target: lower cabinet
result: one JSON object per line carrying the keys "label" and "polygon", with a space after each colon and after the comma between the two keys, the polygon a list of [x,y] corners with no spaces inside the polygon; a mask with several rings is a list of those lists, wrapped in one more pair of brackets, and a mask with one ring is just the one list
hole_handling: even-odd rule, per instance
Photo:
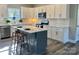
{"label": "lower cabinet", "polygon": [[52,37],[52,28],[50,27],[48,27],[48,31],[47,34],[48,32],[47,36],[50,40]]}
{"label": "lower cabinet", "polygon": [[65,28],[59,27],[49,27],[48,32],[48,38],[54,39],[59,41],[65,43],[69,40],[68,37],[69,39],[68,35],[69,37],[68,32],[68,28],[63,27]]}
{"label": "lower cabinet", "polygon": [[56,39],[57,41],[57,37],[56,37],[58,33],[56,30],[57,29],[52,27],[51,31],[52,30],[51,34],[52,32],[51,37],[52,35],[52,39]]}
{"label": "lower cabinet", "polygon": [[64,42],[64,38],[63,40],[64,34],[64,29],[62,28],[60,28],[56,30],[56,39],[60,41],[60,42]]}

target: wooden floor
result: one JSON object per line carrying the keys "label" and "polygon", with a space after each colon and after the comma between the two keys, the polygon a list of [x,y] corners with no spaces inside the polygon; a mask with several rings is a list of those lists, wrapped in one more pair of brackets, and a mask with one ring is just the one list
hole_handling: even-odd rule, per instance
{"label": "wooden floor", "polygon": [[[48,42],[47,54],[50,55],[51,53],[51,55],[55,53],[57,51],[63,48],[64,44],[55,40],[53,40],[49,39]],[[51,43],[50,44],[50,42],[51,42]]]}
{"label": "wooden floor", "polygon": [[48,44],[47,54],[45,55],[78,55],[79,54],[78,50],[79,46],[73,43],[67,42],[69,43],[64,44],[56,40],[52,40],[50,39],[49,38],[48,43],[50,42],[52,43]]}
{"label": "wooden floor", "polygon": [[[48,45],[46,53],[43,55],[75,55],[79,54],[78,49],[79,46],[77,46],[71,43],[64,44],[56,40],[51,39],[53,40],[49,39],[48,39]],[[11,43],[11,38],[8,39],[0,40],[0,55],[9,55],[9,47]]]}

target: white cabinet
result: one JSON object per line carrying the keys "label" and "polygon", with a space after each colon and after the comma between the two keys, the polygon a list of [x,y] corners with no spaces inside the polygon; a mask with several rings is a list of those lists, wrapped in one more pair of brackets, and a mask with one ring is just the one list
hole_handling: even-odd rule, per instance
{"label": "white cabinet", "polygon": [[42,11],[41,7],[37,7],[37,11],[38,13],[42,12]]}
{"label": "white cabinet", "polygon": [[68,33],[68,28],[56,27],[50,26],[48,30],[48,38],[57,40],[61,42],[65,43],[69,41],[69,36],[68,38],[69,34],[68,36],[69,31]]}
{"label": "white cabinet", "polygon": [[56,39],[60,41],[60,42],[64,42],[64,29],[62,28],[60,28],[56,30]]}
{"label": "white cabinet", "polygon": [[28,18],[34,18],[34,16],[35,10],[32,8],[28,8],[28,14],[29,12],[28,16],[29,14]]}
{"label": "white cabinet", "polygon": [[48,27],[48,36],[47,34],[48,38],[50,38],[51,40],[52,36],[52,28],[50,27]]}
{"label": "white cabinet", "polygon": [[46,12],[45,6],[40,6],[42,7],[37,7],[38,11],[38,13],[42,12]]}
{"label": "white cabinet", "polygon": [[30,12],[32,13],[31,16],[33,18],[37,18],[37,15],[35,11],[37,10],[35,8],[31,8],[32,11]]}
{"label": "white cabinet", "polygon": [[5,18],[8,16],[7,9],[8,11],[7,6],[6,4],[0,4],[0,24],[5,24],[5,22],[4,18]]}
{"label": "white cabinet", "polygon": [[47,18],[56,18],[54,19],[63,18],[67,18],[68,14],[67,16],[68,12],[68,5],[64,4],[55,4],[51,5],[48,5],[39,7],[35,7],[37,8],[37,13],[44,12],[46,12]]}
{"label": "white cabinet", "polygon": [[35,11],[34,16],[36,18],[38,18],[38,8],[34,8]]}
{"label": "white cabinet", "polygon": [[38,13],[45,12],[46,12],[46,17],[49,18],[67,18],[68,15],[66,14],[70,13],[68,11],[68,5],[64,4],[54,4],[50,5],[47,5],[33,8],[23,7],[21,7],[21,12],[23,17],[26,18],[34,18],[32,17],[37,18],[38,18]]}
{"label": "white cabinet", "polygon": [[67,18],[68,10],[68,6],[65,4],[58,4],[56,5],[55,6],[55,18]]}
{"label": "white cabinet", "polygon": [[52,39],[59,40],[57,41],[63,42],[64,41],[63,36],[64,32],[62,28],[56,28],[52,27]]}
{"label": "white cabinet", "polygon": [[7,17],[7,5],[5,5],[1,4],[0,7],[0,18],[3,17]]}
{"label": "white cabinet", "polygon": [[60,16],[59,14],[60,18],[68,18],[69,11],[68,10],[68,5],[64,4],[65,5],[60,4]]}
{"label": "white cabinet", "polygon": [[27,18],[28,15],[27,12],[28,14],[27,10],[29,10],[25,7],[21,7],[21,18]]}
{"label": "white cabinet", "polygon": [[54,18],[55,10],[54,11],[55,7],[54,6],[56,5],[49,5],[44,7],[46,7],[47,18]]}
{"label": "white cabinet", "polygon": [[52,39],[58,40],[57,39],[56,34],[57,36],[56,28],[52,27],[51,31],[52,29],[51,34],[52,32],[51,36],[52,34]]}
{"label": "white cabinet", "polygon": [[[45,5],[47,6],[36,7],[35,10],[36,15],[37,15],[39,14],[37,13],[46,12],[46,17],[49,18],[54,18],[54,5]],[[35,16],[37,17],[39,16]]]}
{"label": "white cabinet", "polygon": [[35,17],[34,14],[35,16],[35,12],[34,8],[22,7],[21,8],[21,17],[24,18],[31,18]]}
{"label": "white cabinet", "polygon": [[38,18],[38,13],[46,12],[46,7],[44,6],[40,6],[42,7],[36,7],[34,8],[35,12],[34,10],[35,14],[34,13],[35,16],[34,17]]}
{"label": "white cabinet", "polygon": [[60,5],[56,4],[58,5],[55,5],[55,10],[54,8],[55,11],[54,18],[60,18],[61,14],[60,9]]}

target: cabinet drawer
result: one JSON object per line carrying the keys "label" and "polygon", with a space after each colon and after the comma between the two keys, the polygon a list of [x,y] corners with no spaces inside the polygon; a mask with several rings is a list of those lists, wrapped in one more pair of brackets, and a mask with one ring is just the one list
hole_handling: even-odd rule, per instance
{"label": "cabinet drawer", "polygon": [[64,38],[63,40],[64,35],[64,31],[63,28],[52,28],[52,39],[53,39],[63,42]]}
{"label": "cabinet drawer", "polygon": [[64,37],[63,39],[64,35],[64,34],[63,30],[61,31],[57,31],[57,35],[56,36],[57,38],[56,39],[62,42],[64,41]]}
{"label": "cabinet drawer", "polygon": [[48,38],[51,38],[52,40],[52,32],[51,27],[48,27],[48,33],[47,31]]}
{"label": "cabinet drawer", "polygon": [[56,39],[56,28],[52,28],[52,33],[51,31],[52,35],[52,39]]}

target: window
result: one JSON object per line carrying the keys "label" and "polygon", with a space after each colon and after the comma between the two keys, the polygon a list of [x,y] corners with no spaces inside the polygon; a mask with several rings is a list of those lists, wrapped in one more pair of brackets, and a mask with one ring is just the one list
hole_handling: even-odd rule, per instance
{"label": "window", "polygon": [[15,20],[20,19],[20,8],[8,8],[8,18],[12,20]]}

